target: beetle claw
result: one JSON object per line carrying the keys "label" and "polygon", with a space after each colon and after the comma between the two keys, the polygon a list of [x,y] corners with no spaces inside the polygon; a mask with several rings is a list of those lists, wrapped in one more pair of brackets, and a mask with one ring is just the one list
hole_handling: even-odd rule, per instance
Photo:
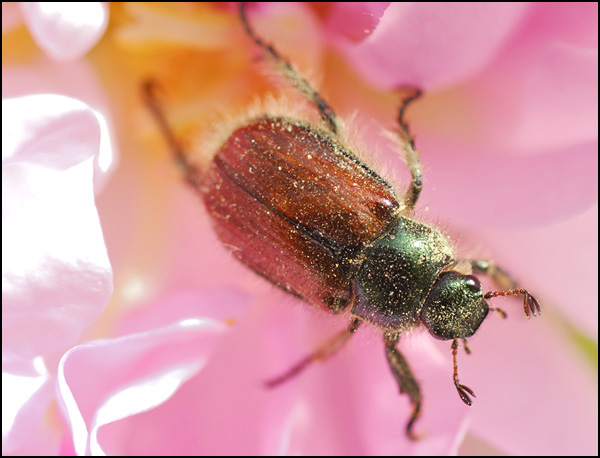
{"label": "beetle claw", "polygon": [[462,401],[466,404],[470,406],[472,405],[472,401],[469,395],[476,397],[476,396],[472,390],[468,387],[464,385],[456,383],[456,387],[459,395]]}

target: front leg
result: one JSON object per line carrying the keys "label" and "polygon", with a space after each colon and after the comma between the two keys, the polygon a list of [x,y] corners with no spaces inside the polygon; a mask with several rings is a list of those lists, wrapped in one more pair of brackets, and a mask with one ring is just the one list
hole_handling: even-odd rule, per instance
{"label": "front leg", "polygon": [[420,415],[421,403],[422,399],[419,386],[406,360],[396,347],[399,339],[399,334],[387,332],[384,335],[385,350],[388,363],[395,379],[396,379],[400,392],[408,395],[414,410],[406,427],[406,434],[412,440],[417,440],[418,436],[413,431],[414,424]]}

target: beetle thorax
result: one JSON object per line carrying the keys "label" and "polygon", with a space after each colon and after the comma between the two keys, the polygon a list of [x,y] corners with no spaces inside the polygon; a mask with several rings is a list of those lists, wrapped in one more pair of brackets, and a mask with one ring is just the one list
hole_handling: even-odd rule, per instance
{"label": "beetle thorax", "polygon": [[453,249],[444,235],[435,227],[400,216],[394,229],[378,240],[366,252],[364,261],[355,279],[354,286],[356,297],[352,310],[352,314],[387,330],[405,330],[414,327],[419,321],[418,317],[426,297],[442,269],[455,260]]}

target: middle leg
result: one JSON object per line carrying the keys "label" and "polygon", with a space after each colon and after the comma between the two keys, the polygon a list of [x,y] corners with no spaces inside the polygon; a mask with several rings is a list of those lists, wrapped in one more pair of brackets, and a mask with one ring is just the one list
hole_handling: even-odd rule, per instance
{"label": "middle leg", "polygon": [[401,393],[405,393],[409,396],[413,409],[410,419],[406,427],[406,434],[412,440],[417,440],[418,436],[413,431],[414,424],[420,415],[422,398],[419,386],[405,358],[396,347],[399,340],[399,334],[387,332],[384,335],[385,350],[388,363]]}
{"label": "middle leg", "polygon": [[415,148],[414,139],[410,132],[409,127],[405,119],[405,112],[410,104],[422,96],[422,91],[419,89],[413,89],[403,100],[402,104],[399,110],[398,118],[399,128],[399,134],[404,152],[404,156],[412,176],[411,186],[405,198],[405,205],[409,210],[411,214],[414,212],[415,207],[423,186],[422,181],[422,170],[419,153]]}
{"label": "middle leg", "polygon": [[324,360],[331,356],[341,348],[346,343],[359,327],[363,321],[355,317],[350,323],[347,329],[337,334],[315,351],[303,359],[282,375],[269,380],[265,384],[269,389],[281,384],[296,376],[312,363],[318,361]]}

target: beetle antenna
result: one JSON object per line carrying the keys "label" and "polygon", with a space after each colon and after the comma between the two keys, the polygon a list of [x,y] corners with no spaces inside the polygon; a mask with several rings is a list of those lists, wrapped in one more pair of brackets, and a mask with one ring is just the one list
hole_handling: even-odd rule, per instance
{"label": "beetle antenna", "polygon": [[[525,315],[530,319],[530,312],[533,316],[537,316],[541,314],[541,310],[540,305],[537,299],[530,294],[527,290],[523,289],[513,289],[506,291],[497,291],[489,292],[484,295],[484,299],[489,299],[495,297],[511,296],[524,295],[524,301],[523,303]],[[501,312],[501,314],[506,315],[505,313]]]}
{"label": "beetle antenna", "polygon": [[452,345],[451,344],[453,359],[453,378],[455,386],[462,401],[469,406],[473,405],[470,396],[476,397],[473,391],[468,387],[464,385],[460,384],[458,376],[458,366],[457,359],[458,343],[458,339],[454,339]]}

